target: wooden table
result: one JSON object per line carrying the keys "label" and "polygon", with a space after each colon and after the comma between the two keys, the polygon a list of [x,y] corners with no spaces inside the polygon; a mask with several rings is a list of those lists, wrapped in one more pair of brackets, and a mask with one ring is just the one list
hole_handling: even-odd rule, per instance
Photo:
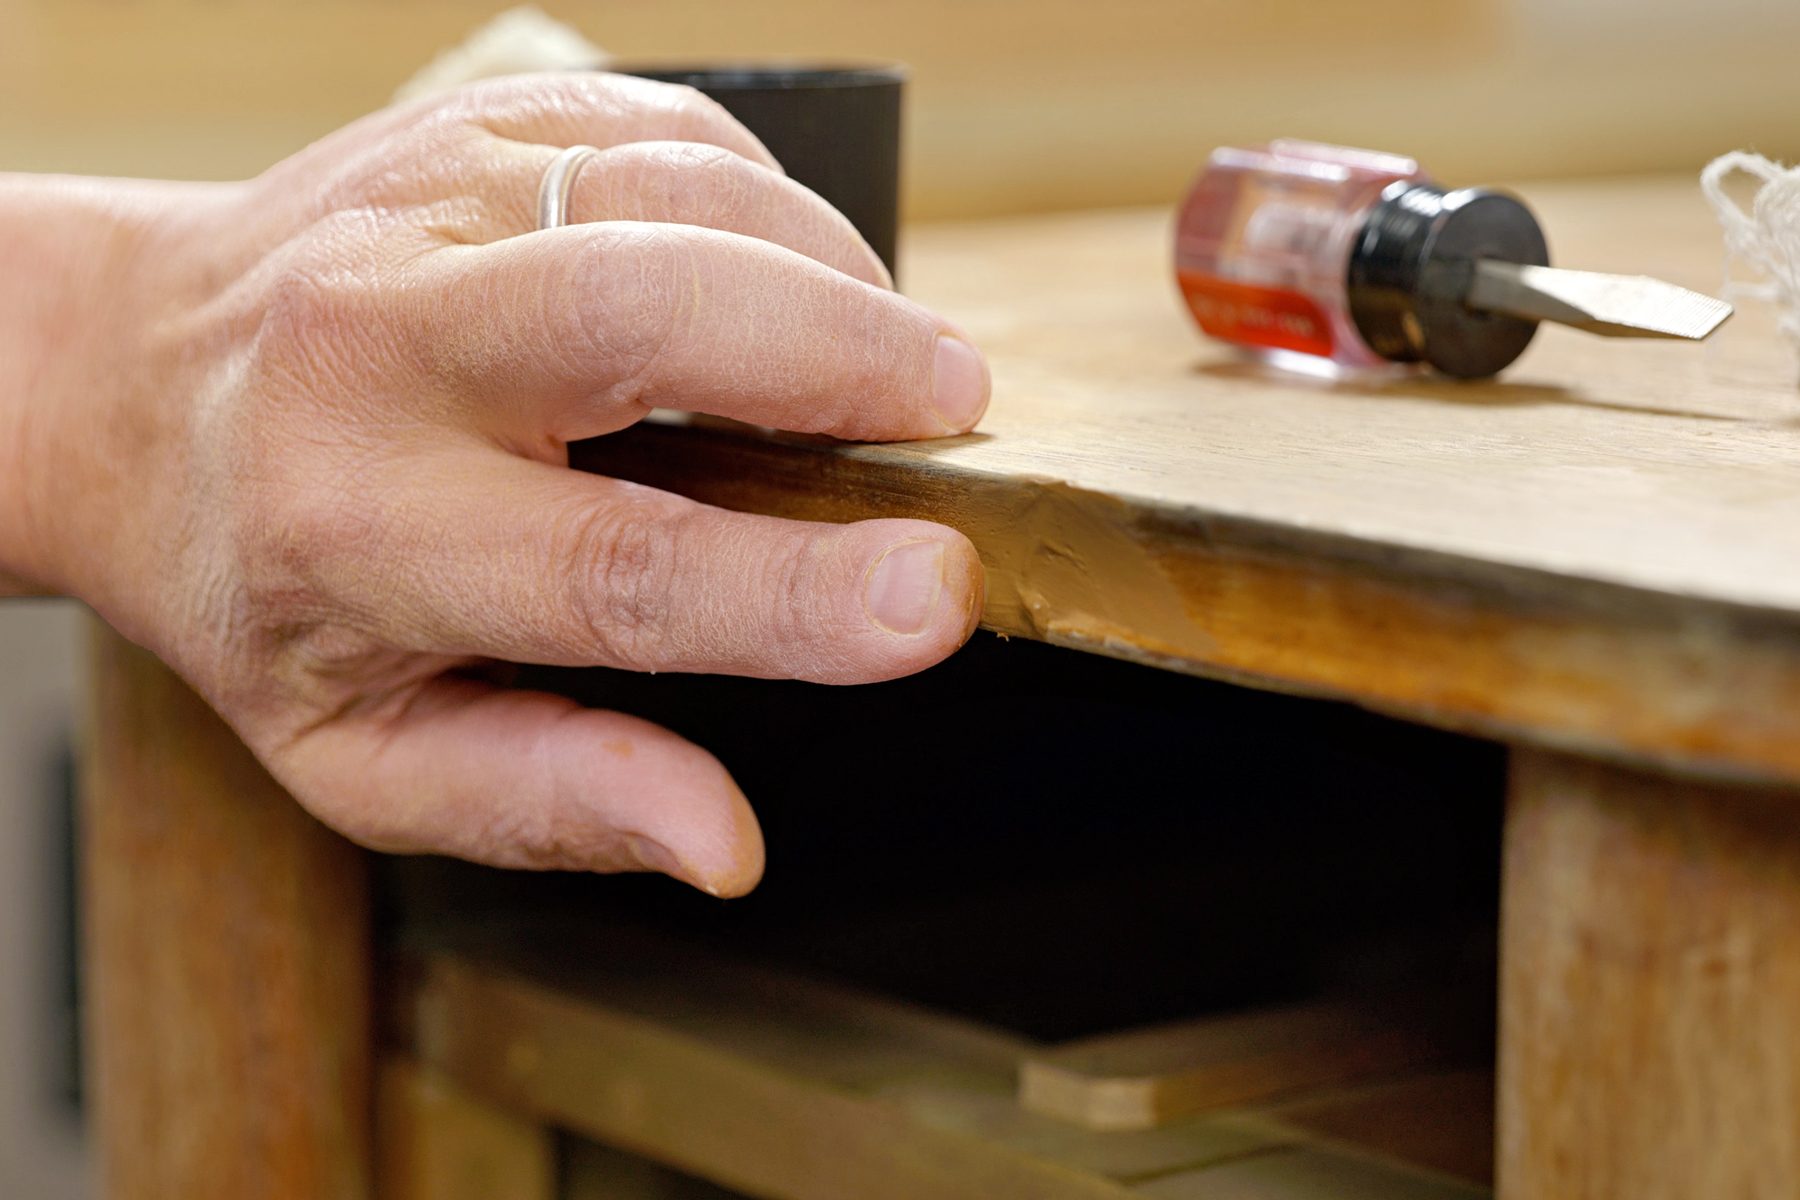
{"label": "wooden table", "polygon": [[[1511,746],[1503,899],[1498,1185],[1503,1198],[1790,1196],[1800,1191],[1800,763],[1800,396],[1782,346],[1752,317],[1722,335],[1722,349],[1605,342],[1551,329],[1504,380],[1471,386],[1420,378],[1346,384],[1272,375],[1199,340],[1176,305],[1167,267],[1166,213],[1119,212],[918,229],[904,273],[910,292],[957,318],[991,354],[996,399],[980,434],[942,442],[845,448],[712,423],[656,423],[580,448],[580,464],[746,510],[833,520],[902,515],[942,519],[973,538],[989,570],[987,629],[1257,688],[1331,698]],[[352,1196],[367,1184],[369,1067],[366,903],[354,855],[299,817],[205,715],[139,655],[102,641],[88,803],[90,935],[106,1145],[120,1163],[159,1163],[184,1184],[198,1152],[169,1143],[170,1097],[215,1084],[181,1126],[211,1146],[260,1147],[305,1194]],[[1633,181],[1529,189],[1564,264],[1651,273],[1705,290],[1717,285],[1720,238],[1689,182]]]}

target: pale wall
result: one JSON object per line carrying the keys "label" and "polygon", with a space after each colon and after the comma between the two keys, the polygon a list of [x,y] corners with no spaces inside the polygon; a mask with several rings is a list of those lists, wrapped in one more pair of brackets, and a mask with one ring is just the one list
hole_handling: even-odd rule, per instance
{"label": "pale wall", "polygon": [[[546,0],[545,6],[625,56],[842,55],[906,60],[914,66],[909,197],[915,217],[1170,200],[1211,145],[1288,134],[1376,145],[1419,154],[1444,177],[1468,182],[1555,174],[1696,168],[1714,153],[1743,145],[1800,156],[1800,5],[1788,0],[1113,0],[765,0],[761,4],[712,0]],[[375,105],[417,64],[500,6],[466,0],[0,0],[0,167],[218,177],[244,174]]]}

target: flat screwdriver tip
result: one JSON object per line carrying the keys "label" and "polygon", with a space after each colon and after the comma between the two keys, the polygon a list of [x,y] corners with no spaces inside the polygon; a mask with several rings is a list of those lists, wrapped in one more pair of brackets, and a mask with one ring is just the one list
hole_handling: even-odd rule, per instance
{"label": "flat screwdriver tip", "polygon": [[1473,308],[1534,320],[1548,320],[1605,336],[1667,338],[1698,340],[1706,338],[1733,314],[1732,306],[1724,301],[1647,276],[1627,276],[1488,260],[1478,261],[1465,302]]}

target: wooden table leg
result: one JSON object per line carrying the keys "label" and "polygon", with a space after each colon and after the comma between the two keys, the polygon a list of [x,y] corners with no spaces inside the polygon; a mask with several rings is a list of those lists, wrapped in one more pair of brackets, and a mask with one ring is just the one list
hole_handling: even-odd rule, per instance
{"label": "wooden table leg", "polygon": [[1786,1200],[1800,1194],[1800,794],[1681,781],[1549,753],[1521,750],[1514,753],[1507,831],[1503,919],[1498,1181],[1501,1200],[1693,1200],[1698,1197]]}
{"label": "wooden table leg", "polygon": [[370,1186],[370,969],[368,889],[364,854],[308,817],[266,774],[216,715],[153,657],[101,627],[93,641],[92,707],[83,785],[84,958],[88,982],[89,1054],[107,1196],[126,1200],[308,1198],[366,1200]]}

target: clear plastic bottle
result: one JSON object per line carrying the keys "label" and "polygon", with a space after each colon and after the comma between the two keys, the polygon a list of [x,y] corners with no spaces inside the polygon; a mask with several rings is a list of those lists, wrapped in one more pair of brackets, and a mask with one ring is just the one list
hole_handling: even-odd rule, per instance
{"label": "clear plastic bottle", "polygon": [[1427,182],[1417,162],[1407,157],[1295,140],[1279,140],[1262,147],[1216,149],[1196,181],[1178,215],[1175,256],[1178,284],[1196,320],[1208,335],[1255,349],[1313,355],[1352,367],[1371,367],[1390,361],[1367,345],[1350,311],[1347,283],[1353,246],[1384,191],[1397,182]]}

